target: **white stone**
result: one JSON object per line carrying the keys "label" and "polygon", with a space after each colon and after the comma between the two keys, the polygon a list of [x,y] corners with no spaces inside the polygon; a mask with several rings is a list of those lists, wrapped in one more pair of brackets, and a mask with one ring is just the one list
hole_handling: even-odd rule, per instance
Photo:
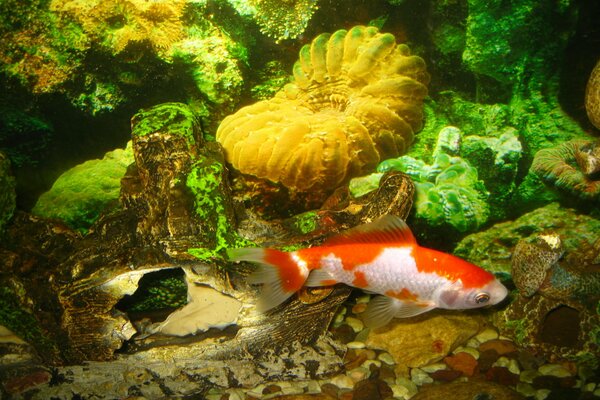
{"label": "white stone", "polygon": [[420,386],[426,383],[431,383],[434,381],[433,380],[426,372],[419,368],[413,368],[410,373],[412,382],[416,385]]}
{"label": "white stone", "polygon": [[533,383],[533,381],[536,377],[540,376],[540,373],[536,370],[525,370],[519,375],[521,383],[522,382],[529,383]]}
{"label": "white stone", "polygon": [[551,392],[551,390],[547,389],[538,389],[535,393],[535,399],[538,400],[542,400],[546,399]]}
{"label": "white stone", "polygon": [[285,395],[296,395],[304,393],[304,387],[299,385],[297,386],[291,385],[287,387],[282,387],[281,393],[274,393],[274,397],[276,397],[282,394]]}
{"label": "white stone", "polygon": [[358,367],[346,372],[346,375],[351,378],[354,383],[359,382],[369,377],[371,371],[367,368],[362,367]]}
{"label": "white stone", "polygon": [[371,365],[375,365],[375,367],[380,368],[382,364],[382,362],[378,360],[366,360],[362,365],[362,367],[369,369],[370,369]]}
{"label": "white stone", "polygon": [[347,347],[350,349],[362,349],[366,347],[365,343],[363,342],[358,341],[348,342]]}
{"label": "white stone", "polygon": [[509,359],[508,370],[512,373],[516,375],[520,375],[521,369],[520,371],[520,367],[518,361],[514,359]]}
{"label": "white stone", "polygon": [[560,378],[568,377],[572,376],[571,372],[566,369],[566,368],[559,364],[546,364],[539,367],[538,370],[541,375],[553,376]]}
{"label": "white stone", "polygon": [[405,387],[400,385],[394,384],[390,384],[389,386],[392,391],[394,399],[409,399],[410,397],[408,388]]}
{"label": "white stone", "polygon": [[475,338],[479,343],[484,343],[488,341],[496,339],[499,337],[498,333],[495,329],[491,328],[486,328],[476,335]]}
{"label": "white stone", "polygon": [[345,321],[347,325],[349,325],[356,334],[364,329],[364,324],[360,319],[353,317],[347,317]]}
{"label": "white stone", "polygon": [[516,386],[516,391],[526,397],[531,397],[535,396],[536,391],[531,384],[522,382],[519,382]]}
{"label": "white stone", "polygon": [[593,382],[585,384],[582,388],[582,391],[589,392],[594,392],[596,388],[597,384]]}
{"label": "white stone", "polygon": [[388,365],[391,365],[396,364],[392,355],[386,352],[381,352],[377,357],[379,360]]}
{"label": "white stone", "polygon": [[423,366],[419,368],[427,373],[432,373],[440,370],[444,370],[447,369],[447,365],[444,363],[435,363],[424,366]]}
{"label": "white stone", "polygon": [[481,343],[476,339],[474,338],[470,338],[465,345],[466,347],[471,348],[477,349]]}
{"label": "white stone", "polygon": [[354,387],[354,383],[351,378],[345,375],[337,375],[331,379],[331,383],[341,389],[351,389]]}
{"label": "white stone", "polygon": [[409,398],[417,394],[418,390],[417,386],[414,382],[407,378],[403,377],[397,377],[395,381],[395,385],[403,387],[407,389],[408,390]]}
{"label": "white stone", "polygon": [[477,360],[479,359],[480,354],[478,350],[474,348],[470,347],[466,347],[460,346],[453,351],[453,354],[457,354],[463,352],[468,354],[472,356]]}
{"label": "white stone", "polygon": [[357,304],[362,303],[369,303],[370,299],[371,296],[366,294],[362,296],[361,296],[356,299],[356,302]]}
{"label": "white stone", "polygon": [[493,367],[504,367],[508,368],[510,361],[507,357],[501,356],[493,363]]}

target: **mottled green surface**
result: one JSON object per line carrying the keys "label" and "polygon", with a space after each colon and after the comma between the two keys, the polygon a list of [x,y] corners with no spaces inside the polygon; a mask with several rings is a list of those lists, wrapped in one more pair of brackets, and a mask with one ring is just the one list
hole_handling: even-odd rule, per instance
{"label": "mottled green surface", "polygon": [[206,247],[188,249],[189,253],[198,258],[206,261],[216,258],[222,258],[226,249],[230,248],[251,246],[253,244],[239,237],[231,223],[232,219],[230,206],[226,203],[230,200],[224,181],[225,177],[223,165],[219,162],[204,156],[199,156],[187,177],[186,184],[194,196],[194,209],[198,217],[203,221],[203,225],[206,229],[201,232],[200,242],[210,246]]}
{"label": "mottled green surface", "polygon": [[460,242],[454,251],[455,254],[491,271],[509,273],[511,269],[511,255],[515,245],[521,239],[546,231],[553,231],[561,235],[566,251],[573,250],[582,240],[592,243],[596,240],[600,231],[600,219],[585,215],[578,214],[575,210],[562,207],[557,203],[552,204],[539,208],[514,220],[497,224],[487,230],[467,236]]}
{"label": "mottled green surface", "polygon": [[140,111],[133,117],[135,122],[132,125],[132,136],[142,137],[156,133],[167,133],[185,138],[189,147],[193,146],[196,142],[195,134],[198,121],[196,116],[192,110],[186,105],[181,103],[165,103],[146,109]]}
{"label": "mottled green surface", "polygon": [[102,211],[118,200],[120,189],[120,180],[124,175],[129,164],[133,163],[133,156],[130,145],[125,149],[119,149],[106,153],[103,159],[90,160],[76,166],[65,172],[56,180],[51,189],[40,196],[31,212],[44,217],[61,219],[73,229],[84,231],[94,223]]}

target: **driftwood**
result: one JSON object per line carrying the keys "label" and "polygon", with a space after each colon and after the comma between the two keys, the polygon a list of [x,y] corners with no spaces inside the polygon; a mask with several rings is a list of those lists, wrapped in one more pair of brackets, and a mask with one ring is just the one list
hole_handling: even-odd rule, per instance
{"label": "driftwood", "polygon": [[[4,391],[15,398],[70,398],[75,394],[83,397],[118,398],[141,394],[149,398],[202,394],[214,387],[250,387],[273,379],[303,379],[323,377],[341,371],[344,347],[331,339],[327,329],[339,305],[345,301],[352,290],[345,286],[305,289],[292,299],[266,314],[259,314],[254,307],[257,289],[248,285],[245,278],[253,266],[248,264],[232,265],[216,253],[202,260],[191,256],[188,248],[216,249],[221,241],[233,241],[228,235],[252,240],[259,245],[280,246],[306,246],[319,244],[330,235],[389,213],[406,218],[412,204],[414,189],[409,178],[399,173],[389,173],[383,176],[378,190],[357,199],[351,198],[346,189],[340,189],[322,209],[282,220],[264,221],[250,211],[239,208],[229,187],[227,173],[219,145],[202,141],[198,124],[193,118],[182,128],[181,120],[189,117],[183,105],[168,104],[137,114],[133,121],[133,146],[136,161],[122,181],[120,210],[104,215],[84,237],[57,223],[19,214],[9,229],[9,238],[0,250],[5,262],[1,285],[21,288],[21,303],[36,319],[45,338],[44,342],[0,344],[5,352],[16,355],[15,362],[1,361],[0,368]],[[147,274],[167,269],[183,269],[189,290],[200,287],[231,299],[236,318],[218,328],[202,329],[194,335],[172,336],[161,333],[161,324],[135,319],[117,307],[119,301],[137,290],[140,279]],[[191,191],[188,176],[200,170],[214,173],[211,199],[218,202],[218,209],[202,215],[198,211],[198,194]],[[311,229],[299,227],[308,217],[311,222]],[[220,232],[217,223],[226,225],[227,229]]]}

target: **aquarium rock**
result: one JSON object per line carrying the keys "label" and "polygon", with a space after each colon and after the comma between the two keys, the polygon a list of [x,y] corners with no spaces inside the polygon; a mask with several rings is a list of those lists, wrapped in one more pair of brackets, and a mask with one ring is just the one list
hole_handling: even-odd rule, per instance
{"label": "aquarium rock", "polygon": [[600,59],[594,67],[587,83],[585,97],[585,107],[589,119],[596,128],[600,129]]}

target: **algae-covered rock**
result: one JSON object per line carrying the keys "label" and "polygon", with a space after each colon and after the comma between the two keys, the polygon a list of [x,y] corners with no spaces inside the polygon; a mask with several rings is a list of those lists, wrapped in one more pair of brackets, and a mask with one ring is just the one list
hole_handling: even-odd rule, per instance
{"label": "algae-covered rock", "polygon": [[89,160],[72,168],[60,176],[55,182],[50,190],[41,195],[32,210],[34,214],[49,218],[58,218],[74,229],[85,230],[91,226],[103,210],[112,203],[116,202],[119,197],[120,181],[125,174],[127,167],[134,161],[130,145],[124,149],[119,149],[106,153],[103,159]]}
{"label": "algae-covered rock", "polygon": [[561,207],[558,203],[553,203],[521,216],[513,221],[499,223],[482,232],[471,234],[463,239],[454,250],[454,254],[466,259],[492,272],[499,272],[510,273],[511,267],[511,256],[514,248],[519,240],[546,231],[551,230],[561,235],[564,239],[565,250],[576,248],[582,240],[592,243],[595,237],[593,232],[600,232],[600,220],[590,216],[579,214],[571,209]]}
{"label": "algae-covered rock", "polygon": [[12,216],[16,206],[15,180],[11,173],[10,162],[6,156],[0,151],[0,238],[5,226]]}

